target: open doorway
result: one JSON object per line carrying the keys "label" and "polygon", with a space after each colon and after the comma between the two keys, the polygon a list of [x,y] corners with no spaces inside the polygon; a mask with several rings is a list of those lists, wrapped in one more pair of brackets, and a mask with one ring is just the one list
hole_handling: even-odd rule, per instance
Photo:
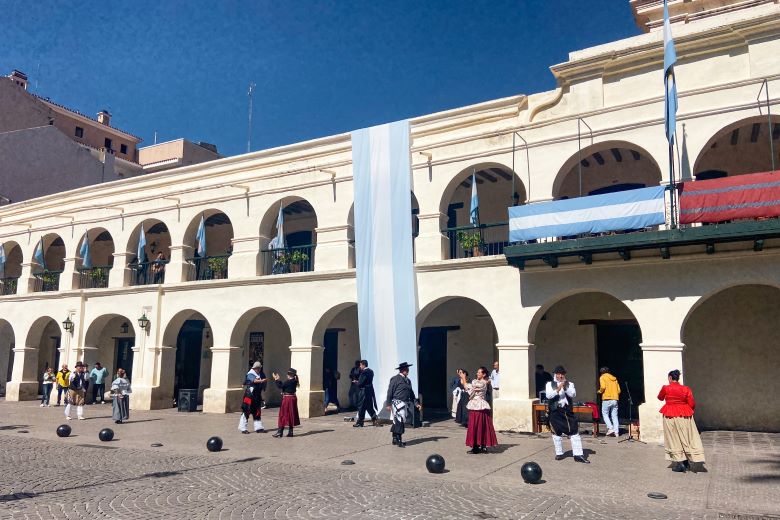
{"label": "open doorway", "polygon": [[203,333],[206,321],[200,320],[186,320],[182,326],[177,337],[175,384],[173,398],[177,399],[179,389],[198,389],[200,385],[201,361],[203,342]]}
{"label": "open doorway", "polygon": [[[620,398],[618,408],[618,414],[621,419],[638,419],[638,406],[645,401],[645,395],[643,369],[643,359],[640,345],[641,341],[641,331],[637,322],[632,320],[602,321],[596,323],[597,345],[597,367],[609,367],[612,374],[617,378],[621,388]],[[629,411],[629,393],[633,402],[633,408]]]}
{"label": "open doorway", "polygon": [[419,360],[419,393],[423,398],[426,409],[446,409],[448,405],[447,398],[447,332],[450,327],[423,327],[420,332],[419,343],[420,348],[418,356]]}

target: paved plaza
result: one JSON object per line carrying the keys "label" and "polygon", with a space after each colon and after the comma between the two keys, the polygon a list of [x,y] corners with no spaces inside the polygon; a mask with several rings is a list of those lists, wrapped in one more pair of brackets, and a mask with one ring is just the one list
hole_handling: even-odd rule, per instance
{"label": "paved plaza", "polygon": [[[240,435],[237,430],[238,414],[214,415],[165,411],[133,411],[129,424],[114,425],[108,405],[86,406],[87,421],[69,421],[74,433],[68,438],[57,438],[55,428],[64,422],[61,407],[41,408],[34,402],[0,403],[0,518],[143,518],[237,519],[336,518],[451,518],[474,519],[505,518],[780,518],[780,434],[713,432],[704,433],[708,473],[673,474],[666,466],[661,446],[583,437],[591,465],[554,461],[550,437],[501,432],[497,454],[469,455],[463,443],[465,430],[448,420],[408,432],[406,449],[392,447],[388,427],[354,428],[339,415],[306,420],[294,438],[272,439],[271,433]],[[524,484],[519,477],[520,465],[530,459],[542,464],[544,483],[535,486]],[[429,453],[443,454],[448,472],[438,475],[428,474],[424,462]],[[210,435],[223,437],[225,450],[210,454],[204,446]],[[104,427],[113,427],[117,437],[109,443],[99,442],[97,432]],[[264,416],[266,429],[275,425],[276,411],[270,408]],[[665,492],[667,500],[648,499],[647,492]]]}

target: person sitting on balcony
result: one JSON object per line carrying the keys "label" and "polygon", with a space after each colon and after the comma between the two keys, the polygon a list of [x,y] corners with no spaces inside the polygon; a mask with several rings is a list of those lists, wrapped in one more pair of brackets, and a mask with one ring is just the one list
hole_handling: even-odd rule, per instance
{"label": "person sitting on balcony", "polygon": [[163,253],[159,252],[156,257],[151,266],[151,271],[153,275],[153,284],[163,283],[164,279],[165,269],[165,264],[166,260]]}

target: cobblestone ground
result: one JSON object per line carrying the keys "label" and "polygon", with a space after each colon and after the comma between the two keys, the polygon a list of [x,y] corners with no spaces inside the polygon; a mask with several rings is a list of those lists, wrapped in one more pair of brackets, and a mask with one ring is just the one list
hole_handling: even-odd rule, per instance
{"label": "cobblestone ground", "polygon": [[[576,464],[570,459],[554,462],[550,438],[500,432],[497,453],[467,456],[463,429],[448,421],[408,432],[406,450],[390,446],[388,427],[357,429],[337,415],[305,421],[294,438],[273,439],[270,434],[239,435],[236,429],[238,415],[181,414],[174,411],[132,412],[131,423],[114,426],[108,406],[86,406],[88,421],[71,421],[73,436],[61,439],[55,436],[56,426],[64,422],[61,408],[39,409],[36,403],[0,403],[0,518],[235,519],[339,518],[441,519],[540,518],[780,518],[780,434],[713,432],[704,434],[708,473],[674,474],[668,469],[659,446],[585,438],[591,465]],[[544,471],[544,483],[534,486],[521,483],[519,468],[527,460],[539,461]],[[447,461],[447,472],[438,476],[427,473],[423,464],[430,453],[441,453]],[[204,442],[212,434],[224,439],[226,448],[218,453],[207,453]],[[117,433],[114,442],[102,443],[97,438],[98,430],[110,426]],[[652,500],[646,496],[651,490],[669,495],[667,500]],[[266,428],[275,423],[275,410],[266,411]],[[349,458],[355,465],[342,465]]]}

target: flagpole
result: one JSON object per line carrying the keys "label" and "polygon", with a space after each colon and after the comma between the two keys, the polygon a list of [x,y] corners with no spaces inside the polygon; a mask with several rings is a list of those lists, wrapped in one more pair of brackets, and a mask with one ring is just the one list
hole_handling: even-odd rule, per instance
{"label": "flagpole", "polygon": [[677,227],[676,204],[676,184],[675,179],[674,156],[674,141],[672,140],[669,144],[669,157],[670,179],[670,202],[671,224],[671,228],[674,229]]}

